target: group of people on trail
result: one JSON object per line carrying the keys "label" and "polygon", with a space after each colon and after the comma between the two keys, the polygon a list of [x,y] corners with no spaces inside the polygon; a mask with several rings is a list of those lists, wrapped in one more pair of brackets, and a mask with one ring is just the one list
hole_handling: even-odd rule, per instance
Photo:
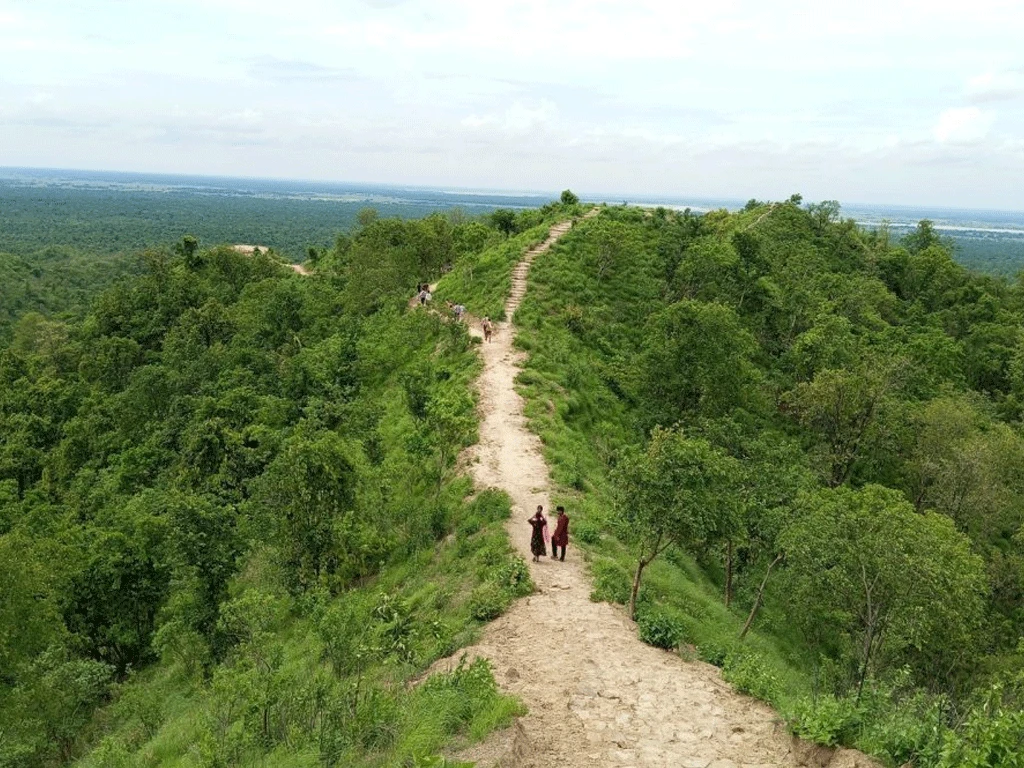
{"label": "group of people on trail", "polygon": [[[539,558],[547,555],[547,545],[550,541],[551,549],[550,556],[552,560],[564,561],[568,539],[569,518],[563,506],[559,505],[556,509],[557,516],[554,532],[549,534],[547,518],[543,515],[543,505],[538,505],[535,515],[527,521],[532,526],[531,543],[531,552],[533,556],[533,562],[539,562]],[[557,551],[561,548],[560,557]]]}
{"label": "group of people on trail", "polygon": [[[425,306],[432,300],[433,296],[428,283],[417,283],[417,289],[416,298],[421,306]],[[447,300],[445,303],[447,309],[457,322],[461,322],[466,313],[466,309],[465,305]],[[485,316],[481,323],[484,340],[490,342],[493,331],[493,324],[489,316]]]}
{"label": "group of people on trail", "polygon": [[461,322],[462,319],[466,312],[465,305],[453,303],[452,301],[448,300],[446,304],[448,310],[457,321]]}

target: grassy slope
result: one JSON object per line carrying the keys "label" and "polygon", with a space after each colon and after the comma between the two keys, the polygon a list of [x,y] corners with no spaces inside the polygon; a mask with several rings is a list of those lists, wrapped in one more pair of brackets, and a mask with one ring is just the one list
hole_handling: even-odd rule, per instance
{"label": "grassy slope", "polygon": [[[653,241],[639,242],[636,257],[617,263],[614,282],[599,282],[594,268],[595,250],[587,243],[600,218],[579,225],[532,266],[530,288],[516,318],[520,328],[517,343],[530,354],[519,381],[532,429],[541,436],[558,491],[552,502],[565,504],[573,517],[574,542],[582,546],[590,563],[595,586],[594,599],[627,602],[634,561],[630,552],[608,532],[613,490],[606,473],[618,447],[641,438],[613,389],[616,363],[612,351],[633,343],[646,315],[659,306]],[[749,603],[742,591],[732,609],[725,609],[721,574],[677,550],[654,562],[645,575],[638,614],[640,625],[666,616],[685,627],[684,651],[724,667],[725,675],[741,690],[766,700],[787,714],[812,690],[812,681],[800,659],[800,645],[787,633],[785,618],[768,604],[743,645],[737,640]],[[580,332],[600,328],[604,350],[583,342]]]}
{"label": "grassy slope", "polygon": [[543,241],[547,236],[551,222],[545,222],[510,238],[474,256],[470,256],[459,260],[452,271],[439,281],[435,301],[443,302],[448,300],[465,305],[470,313],[479,317],[489,316],[493,319],[504,320],[504,302],[511,289],[511,270],[525,251]]}
{"label": "grassy slope", "polygon": [[[288,766],[377,766],[417,764],[455,742],[476,741],[522,712],[520,703],[497,692],[492,678],[482,665],[435,678],[415,688],[407,685],[432,662],[473,641],[477,627],[517,593],[517,588],[494,590],[495,579],[519,573],[500,522],[510,508],[505,496],[490,492],[461,507],[458,536],[385,569],[377,580],[334,599],[312,597],[309,620],[288,615],[282,594],[261,639],[259,653],[275,658],[273,671],[250,668],[242,659],[214,671],[212,686],[175,663],[161,663],[122,687],[119,697],[99,718],[110,734],[79,766],[193,766],[217,764],[228,754],[228,764]],[[239,703],[262,685],[281,702],[275,716],[288,722],[287,731],[270,751],[243,732],[240,721],[261,717],[259,711],[235,711]],[[266,579],[267,563],[255,560],[235,585],[236,601],[267,589],[275,579]],[[409,631],[403,635],[381,617],[387,606],[397,606]],[[404,659],[381,653],[388,644],[409,646]],[[348,668],[357,664],[355,652],[369,657],[362,669]],[[451,492],[470,490],[462,481]]]}

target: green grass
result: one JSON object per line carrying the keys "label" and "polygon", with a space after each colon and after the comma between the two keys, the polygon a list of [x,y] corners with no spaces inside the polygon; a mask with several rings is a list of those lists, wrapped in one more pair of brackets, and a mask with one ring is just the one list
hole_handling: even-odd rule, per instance
{"label": "green grass", "polygon": [[479,317],[488,316],[496,320],[504,320],[504,304],[511,288],[511,272],[516,263],[521,259],[524,252],[543,241],[547,236],[551,223],[546,221],[477,254],[464,257],[457,262],[452,270],[439,281],[434,300],[443,302],[448,300],[465,305],[470,313]]}

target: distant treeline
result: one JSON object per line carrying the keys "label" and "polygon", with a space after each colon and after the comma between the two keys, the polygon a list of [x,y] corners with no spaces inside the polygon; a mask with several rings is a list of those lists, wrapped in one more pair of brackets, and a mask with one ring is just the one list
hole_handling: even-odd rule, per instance
{"label": "distant treeline", "polygon": [[[48,247],[64,246],[92,254],[130,253],[172,242],[190,233],[206,245],[245,243],[269,246],[294,262],[304,260],[308,247],[328,248],[338,233],[350,230],[367,203],[328,200],[275,198],[194,193],[79,189],[64,187],[27,187],[0,184],[0,250],[24,256]],[[392,203],[378,206],[383,217],[417,218],[443,207],[436,204]]]}

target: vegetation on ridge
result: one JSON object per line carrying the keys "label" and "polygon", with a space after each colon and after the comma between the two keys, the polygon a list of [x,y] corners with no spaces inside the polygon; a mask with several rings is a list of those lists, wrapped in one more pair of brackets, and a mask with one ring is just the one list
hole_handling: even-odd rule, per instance
{"label": "vegetation on ridge", "polygon": [[[438,752],[508,722],[522,706],[499,693],[484,661],[409,686],[435,660],[470,642],[479,623],[492,619],[531,587],[525,565],[512,552],[500,526],[510,502],[494,491],[477,495],[454,467],[458,451],[476,438],[472,380],[480,365],[465,327],[405,306],[418,281],[437,279],[443,268],[506,239],[486,221],[452,221],[439,215],[412,222],[366,216],[364,225],[316,257],[314,276],[300,277],[266,254],[243,255],[227,247],[200,250],[193,241],[147,254],[142,273],[101,293],[81,320],[27,314],[16,323],[0,359],[0,766],[103,765],[442,765]],[[515,222],[526,230],[546,215],[532,212]]]}
{"label": "vegetation on ridge", "polygon": [[562,493],[554,501],[574,509],[575,540],[586,545],[598,599],[627,603],[642,571],[635,609],[641,639],[719,664],[734,686],[775,704],[798,734],[826,743],[855,745],[891,764],[1009,766],[1022,764],[1024,728],[1024,645],[1024,437],[1021,433],[1024,347],[1020,323],[1023,296],[1018,285],[970,273],[957,265],[926,224],[902,244],[838,218],[836,204],[805,205],[796,197],[784,203],[750,205],[739,213],[693,214],[614,208],[578,225],[532,267],[530,289],[517,314],[518,342],[530,355],[519,382]]}

